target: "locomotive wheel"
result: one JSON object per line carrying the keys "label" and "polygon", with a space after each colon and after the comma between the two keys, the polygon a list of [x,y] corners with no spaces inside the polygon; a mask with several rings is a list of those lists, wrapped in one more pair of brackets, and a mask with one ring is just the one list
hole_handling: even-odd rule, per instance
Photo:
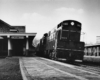
{"label": "locomotive wheel", "polygon": [[49,58],[53,60],[57,60],[57,58],[55,52],[52,51],[51,53],[50,51]]}
{"label": "locomotive wheel", "polygon": [[49,54],[49,57],[51,60],[52,56],[51,51]]}
{"label": "locomotive wheel", "polygon": [[57,56],[56,58],[56,53],[54,53],[54,60],[58,60]]}
{"label": "locomotive wheel", "polygon": [[52,55],[52,60],[57,60],[56,53],[54,52],[52,52],[51,57]]}
{"label": "locomotive wheel", "polygon": [[50,52],[49,57],[51,59],[53,59],[53,55],[52,52]]}
{"label": "locomotive wheel", "polygon": [[66,62],[70,62],[70,63],[74,62],[74,58],[73,60],[71,53],[67,56],[66,61]]}
{"label": "locomotive wheel", "polygon": [[68,58],[67,57],[66,62],[71,63],[75,62],[74,61],[74,59]]}
{"label": "locomotive wheel", "polygon": [[44,57],[47,58],[47,51],[44,51]]}
{"label": "locomotive wheel", "polygon": [[49,54],[49,58],[52,59],[54,59],[54,55],[53,52],[50,52]]}
{"label": "locomotive wheel", "polygon": [[51,55],[51,59],[54,60],[55,59],[54,54],[54,52],[52,52]]}

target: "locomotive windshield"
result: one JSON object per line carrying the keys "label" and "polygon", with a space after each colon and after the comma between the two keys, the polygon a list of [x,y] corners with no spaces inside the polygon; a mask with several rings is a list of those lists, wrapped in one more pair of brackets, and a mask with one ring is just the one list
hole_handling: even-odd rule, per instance
{"label": "locomotive windshield", "polygon": [[71,23],[71,21],[69,22],[63,23],[62,25],[62,29],[60,39],[65,39],[69,41],[79,41],[80,39],[81,25],[82,24],[80,24],[76,22],[76,23],[72,21]]}
{"label": "locomotive windshield", "polygon": [[68,39],[69,33],[67,30],[62,30],[61,34],[61,38],[66,39]]}
{"label": "locomotive windshield", "polygon": [[60,39],[65,39],[69,41],[79,41],[80,39],[80,32],[77,31],[67,30],[62,29]]}
{"label": "locomotive windshield", "polygon": [[81,24],[79,23],[71,22],[67,22],[62,24],[62,29],[65,30],[70,30],[77,31],[81,31]]}

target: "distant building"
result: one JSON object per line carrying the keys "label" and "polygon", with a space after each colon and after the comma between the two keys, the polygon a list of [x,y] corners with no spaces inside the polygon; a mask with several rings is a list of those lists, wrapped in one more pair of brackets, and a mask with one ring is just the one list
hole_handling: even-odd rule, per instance
{"label": "distant building", "polygon": [[12,26],[2,20],[0,20],[0,56],[22,56],[30,54],[28,53],[32,51],[34,47],[32,46],[32,42],[34,38],[36,35],[36,33],[26,33],[25,30],[25,26]]}
{"label": "distant building", "polygon": [[100,36],[96,36],[96,43],[99,43],[100,45]]}

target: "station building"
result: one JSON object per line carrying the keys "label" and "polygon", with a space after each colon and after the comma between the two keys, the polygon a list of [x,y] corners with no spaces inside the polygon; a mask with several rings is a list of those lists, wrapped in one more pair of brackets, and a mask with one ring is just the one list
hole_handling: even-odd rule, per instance
{"label": "station building", "polygon": [[33,40],[36,35],[36,33],[26,33],[25,30],[25,26],[12,26],[0,19],[0,56],[22,56],[30,54],[31,51],[34,51],[34,46],[32,44]]}

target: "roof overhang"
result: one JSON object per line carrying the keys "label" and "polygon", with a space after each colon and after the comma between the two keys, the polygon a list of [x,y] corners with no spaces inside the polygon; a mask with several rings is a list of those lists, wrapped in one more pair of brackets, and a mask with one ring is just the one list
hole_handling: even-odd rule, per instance
{"label": "roof overhang", "polygon": [[7,37],[12,36],[36,36],[37,33],[0,33],[0,36],[9,36]]}

